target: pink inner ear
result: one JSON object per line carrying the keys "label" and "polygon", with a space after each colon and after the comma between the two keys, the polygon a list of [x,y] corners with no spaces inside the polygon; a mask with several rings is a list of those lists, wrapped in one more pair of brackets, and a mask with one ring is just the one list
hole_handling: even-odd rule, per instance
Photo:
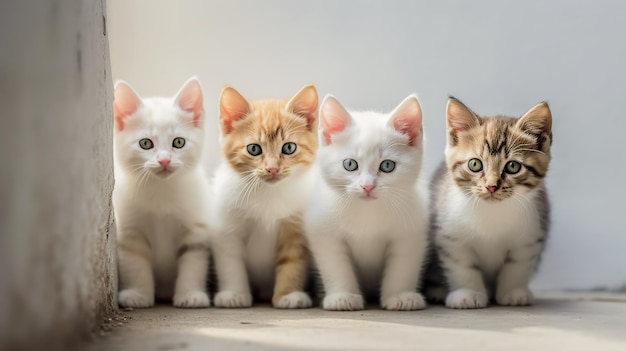
{"label": "pink inner ear", "polygon": [[317,124],[317,118],[318,98],[317,91],[314,85],[310,84],[302,88],[286,105],[286,109],[306,119],[309,130],[315,131]]}
{"label": "pink inner ear", "polygon": [[126,82],[120,82],[115,85],[113,106],[114,110],[114,118],[119,131],[123,130],[125,126],[125,121],[127,117],[135,113],[141,105],[141,99]]}
{"label": "pink inner ear", "polygon": [[391,123],[394,129],[401,133],[409,136],[408,146],[415,146],[417,141],[422,134],[422,114],[421,107],[417,98],[415,95],[410,95],[392,112]]}
{"label": "pink inner ear", "polygon": [[222,122],[225,134],[231,133],[233,129],[233,123],[245,117],[249,113],[250,109],[249,105],[246,99],[233,88],[231,87],[226,87],[222,92],[220,99],[220,119]]}
{"label": "pink inner ear", "polygon": [[322,134],[327,145],[331,144],[331,136],[344,130],[350,122],[351,118],[349,114],[335,98],[331,96],[327,96],[322,103],[320,115],[320,119],[322,123]]}
{"label": "pink inner ear", "polygon": [[177,95],[175,100],[177,105],[183,110],[193,114],[193,124],[195,128],[199,126],[204,114],[203,103],[203,96],[201,87],[197,79],[193,78],[186,82]]}
{"label": "pink inner ear", "polygon": [[338,133],[344,130],[347,125],[347,123],[346,122],[339,119],[332,119],[332,118],[329,120],[325,120],[325,125],[323,129],[323,135],[325,140],[327,144],[331,144],[331,135]]}
{"label": "pink inner ear", "polygon": [[461,131],[468,130],[475,126],[478,122],[472,111],[464,105],[459,101],[453,98],[450,98],[447,105],[446,111],[447,117],[447,121],[448,129],[452,131],[455,134]]}
{"label": "pink inner ear", "polygon": [[416,116],[399,116],[393,119],[393,126],[397,131],[401,133],[409,136],[408,146],[415,146],[416,142],[422,134],[421,117],[416,119]]}

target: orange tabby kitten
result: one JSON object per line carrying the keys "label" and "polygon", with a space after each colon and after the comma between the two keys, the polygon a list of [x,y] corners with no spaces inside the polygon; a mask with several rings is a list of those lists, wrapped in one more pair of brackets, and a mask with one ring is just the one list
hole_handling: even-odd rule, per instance
{"label": "orange tabby kitten", "polygon": [[249,101],[232,87],[225,87],[220,98],[221,145],[225,161],[217,171],[214,183],[216,202],[212,214],[217,227],[216,237],[214,241],[214,252],[218,283],[218,292],[215,297],[215,306],[220,307],[251,307],[253,294],[258,300],[270,299],[276,308],[306,308],[312,305],[310,297],[304,292],[309,258],[302,231],[301,217],[312,185],[311,168],[318,145],[317,133],[318,119],[317,113],[318,101],[317,91],[313,85],[307,85],[289,100],[270,99]]}

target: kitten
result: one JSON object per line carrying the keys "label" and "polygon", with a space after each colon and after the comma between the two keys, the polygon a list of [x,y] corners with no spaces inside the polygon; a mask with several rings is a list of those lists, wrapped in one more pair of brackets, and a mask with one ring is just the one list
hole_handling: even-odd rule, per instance
{"label": "kitten", "polygon": [[252,306],[252,292],[258,300],[271,300],[275,308],[306,308],[312,305],[310,297],[304,292],[309,262],[308,253],[301,226],[301,216],[311,189],[311,168],[317,148],[317,118],[318,96],[314,85],[307,85],[288,101],[275,99],[248,101],[232,87],[224,87],[220,99],[221,146],[225,160],[216,173],[214,184],[216,204],[212,213],[217,229],[213,250],[218,281],[218,292],[215,297],[215,306],[231,308]]}
{"label": "kitten", "polygon": [[364,308],[365,297],[380,299],[380,305],[386,310],[416,310],[425,308],[424,298],[417,290],[427,243],[427,209],[417,183],[422,161],[423,139],[421,106],[414,95],[406,98],[393,112],[386,114],[371,112],[348,112],[333,95],[325,98],[320,109],[320,148],[316,162],[320,172],[305,219],[305,232],[325,290],[322,307],[328,310],[360,310]]}
{"label": "kitten", "polygon": [[434,245],[433,260],[429,271],[427,296],[435,300],[444,300],[448,308],[484,308],[495,293],[495,301],[501,305],[527,305],[532,303],[532,295],[528,287],[529,280],[536,267],[546,239],[549,225],[549,207],[544,182],[550,159],[550,147],[552,142],[551,113],[546,102],[539,103],[519,119],[501,116],[491,117],[478,116],[457,99],[450,97],[447,107],[447,134],[446,161],[433,178],[433,212],[431,236]]}
{"label": "kitten", "polygon": [[153,307],[155,298],[172,300],[175,307],[204,307],[209,306],[206,284],[209,256],[208,247],[210,236],[207,211],[208,183],[200,163],[202,154],[204,113],[201,87],[197,79],[193,78],[186,82],[174,98],[152,98],[142,99],[126,82],[118,82],[115,87],[113,104],[115,122],[114,145],[116,182],[113,197],[117,227],[117,244],[119,264],[119,291],[118,300],[121,307]]}

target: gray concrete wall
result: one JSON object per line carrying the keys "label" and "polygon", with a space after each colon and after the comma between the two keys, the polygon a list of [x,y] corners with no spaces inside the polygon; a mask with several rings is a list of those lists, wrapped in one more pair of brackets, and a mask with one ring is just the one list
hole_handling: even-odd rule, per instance
{"label": "gray concrete wall", "polygon": [[119,0],[109,2],[113,77],[128,80],[144,95],[173,94],[189,75],[197,74],[203,83],[208,121],[207,166],[211,171],[217,162],[217,100],[223,84],[231,84],[252,99],[272,95],[287,97],[308,81],[317,83],[320,94],[332,93],[349,107],[389,110],[411,92],[417,92],[422,103],[427,140],[425,178],[443,158],[446,95],[454,94],[478,112],[520,115],[540,100],[548,100],[554,115],[554,157],[548,181],[553,204],[553,230],[535,286],[542,289],[616,287],[626,283],[625,260],[626,234],[623,223],[626,164],[623,156],[626,121],[623,110],[626,52],[626,3],[616,0],[582,1],[577,0],[383,1],[346,0],[342,1],[238,0],[216,1],[192,0]]}
{"label": "gray concrete wall", "polygon": [[28,1],[8,0],[0,3],[0,350],[65,348],[68,343],[78,340],[96,328],[114,308],[114,235],[110,196],[113,187],[112,166],[112,92],[107,35],[104,28],[105,0],[89,1],[76,0]]}

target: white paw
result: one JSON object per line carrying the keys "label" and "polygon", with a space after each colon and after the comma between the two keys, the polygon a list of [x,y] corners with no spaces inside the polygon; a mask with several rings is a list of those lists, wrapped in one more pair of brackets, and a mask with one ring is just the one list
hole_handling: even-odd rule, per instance
{"label": "white paw", "polygon": [[418,293],[409,291],[392,295],[392,296],[382,299],[381,300],[381,307],[387,310],[400,311],[408,311],[424,309],[426,306],[423,296]]}
{"label": "white paw", "polygon": [[426,299],[432,302],[436,302],[440,303],[445,301],[448,292],[446,288],[441,286],[437,286],[433,287],[428,287],[425,291],[425,293]]}
{"label": "white paw", "polygon": [[221,291],[216,294],[214,299],[214,303],[216,307],[229,308],[241,308],[250,307],[252,304],[252,298],[251,294],[247,293],[243,293],[232,291]]}
{"label": "white paw", "polygon": [[299,291],[295,291],[283,296],[282,296],[274,306],[275,308],[284,309],[289,309],[308,308],[312,306],[312,301],[308,295],[304,292]]}
{"label": "white paw", "polygon": [[487,293],[475,291],[470,289],[458,289],[449,293],[445,301],[446,307],[456,309],[467,309],[484,308],[487,306],[488,298],[486,294]]}
{"label": "white paw", "polygon": [[202,291],[192,291],[194,290],[181,293],[175,293],[173,300],[173,306],[181,308],[200,308],[207,307],[211,304],[208,296],[206,292]]}
{"label": "white paw", "polygon": [[323,308],[327,310],[342,311],[347,311],[364,310],[364,301],[363,297],[359,294],[347,293],[333,293],[325,296],[323,300]]}
{"label": "white paw", "polygon": [[496,301],[499,305],[514,306],[522,306],[531,305],[533,302],[533,296],[530,290],[526,288],[517,288],[501,294],[500,293],[496,294]]}
{"label": "white paw", "polygon": [[146,294],[139,291],[135,289],[127,289],[118,292],[118,302],[121,307],[129,308],[146,308],[154,306],[154,296],[150,294]]}

